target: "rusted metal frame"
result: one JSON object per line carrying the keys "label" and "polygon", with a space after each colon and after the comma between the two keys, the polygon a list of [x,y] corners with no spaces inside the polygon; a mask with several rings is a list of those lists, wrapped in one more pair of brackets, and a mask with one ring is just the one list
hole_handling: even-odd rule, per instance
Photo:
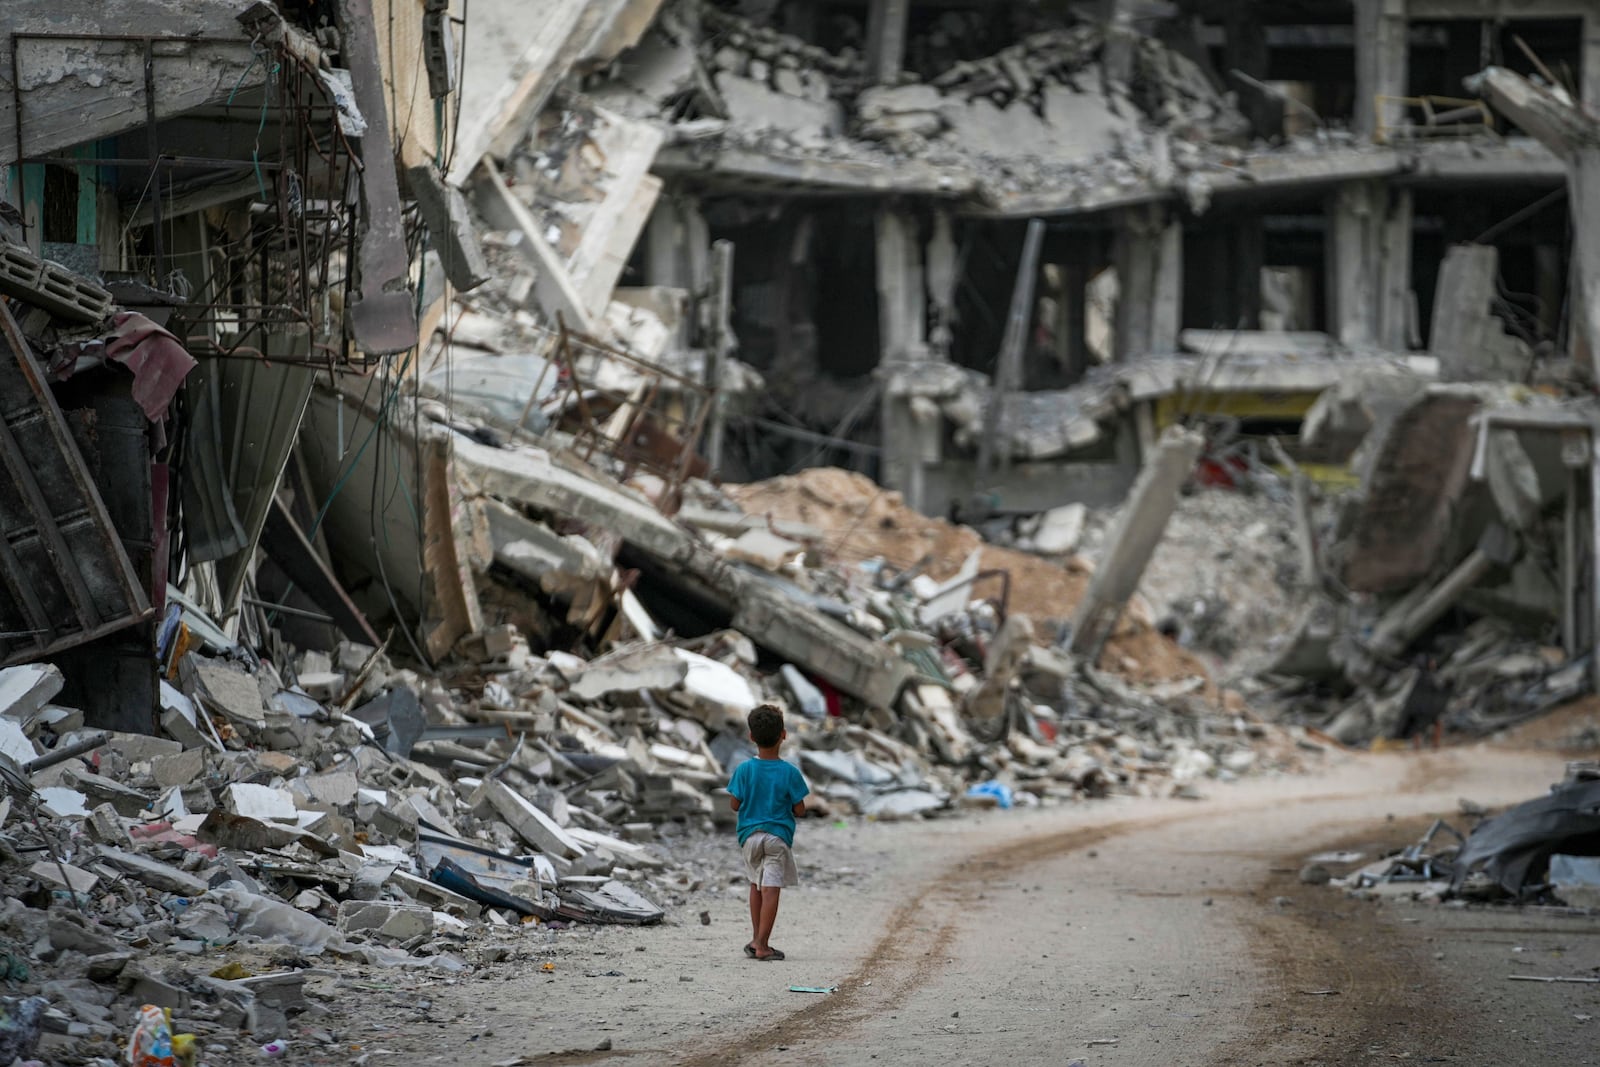
{"label": "rusted metal frame", "polygon": [[637,458],[633,453],[632,442],[641,419],[649,415],[660,389],[660,380],[648,382],[643,396],[636,402],[626,397],[622,402],[633,406],[633,411],[619,432],[618,438],[614,439],[614,447],[623,454],[617,457],[623,464],[623,473],[622,480],[627,481],[638,468],[650,469],[650,464]]}
{"label": "rusted metal frame", "polygon": [[569,388],[577,405],[580,419],[580,435],[587,438],[589,446],[583,457],[585,461],[591,460],[598,443],[595,439],[596,435],[591,428],[594,424],[594,416],[585,395],[576,365],[576,361],[571,355],[570,334],[563,317],[558,312],[558,323],[560,327],[561,337],[558,356],[566,366],[570,383]]}
{"label": "rusted metal frame", "polygon": [[[0,331],[16,355],[20,369],[29,382],[46,416],[45,420],[58,451],[65,459],[69,473],[100,536],[102,545],[114,565],[118,582],[132,618],[137,618],[149,612],[149,603],[123,547],[97,488],[79,462],[72,462],[81,455],[65,426],[65,421],[48,386],[35,363],[17,322],[6,305],[0,301]],[[73,566],[72,575],[82,581],[79,572]],[[9,438],[9,427],[0,426]],[[56,530],[52,521],[49,528]]]}
{"label": "rusted metal frame", "polygon": [[[702,432],[710,411],[710,391],[694,380],[659,367],[565,327],[564,320],[559,320],[562,330],[557,356],[569,373],[570,389],[579,409],[580,427],[574,438],[587,446],[582,458],[589,461],[597,448],[601,448],[624,464],[624,479],[637,469],[643,469],[662,477],[665,486],[657,507],[670,508],[676,492],[687,478],[695,453],[695,443]],[[599,431],[576,370],[576,358],[572,353],[575,336],[599,358],[613,358],[638,370],[650,382],[647,394],[638,401],[622,394],[604,393],[610,398],[637,406],[620,441],[613,441]],[[630,444],[634,432],[644,417],[657,418],[666,425],[687,432],[687,437],[681,441],[677,461],[670,463],[652,462],[647,455],[636,454]],[[678,383],[689,393],[700,399],[693,420],[658,412],[654,409],[663,383],[669,380]],[[523,421],[537,394],[537,386],[524,410]]]}
{"label": "rusted metal frame", "polygon": [[[686,483],[694,459],[698,452],[698,443],[710,413],[711,407],[710,403],[697,404],[697,411],[690,430],[684,441],[672,479],[675,493]],[[675,499],[673,513],[677,510]]]}
{"label": "rusted metal frame", "polygon": [[702,383],[669,369],[658,366],[588,335],[575,330],[568,330],[569,335],[575,338],[582,344],[660,378],[679,384],[689,391],[706,395],[710,390]]}
{"label": "rusted metal frame", "polygon": [[[0,418],[0,456],[22,493],[24,504],[33,517],[35,528],[53,560],[73,605],[81,628],[87,630],[99,625],[103,620],[52,512],[9,426]],[[54,402],[33,364],[25,342],[9,309],[0,304],[0,328],[14,351],[18,364],[43,406],[54,408]],[[77,447],[61,435],[60,412],[47,410],[45,421],[57,447],[65,459],[69,475],[86,498],[91,492],[98,501],[94,487],[72,461]]]}

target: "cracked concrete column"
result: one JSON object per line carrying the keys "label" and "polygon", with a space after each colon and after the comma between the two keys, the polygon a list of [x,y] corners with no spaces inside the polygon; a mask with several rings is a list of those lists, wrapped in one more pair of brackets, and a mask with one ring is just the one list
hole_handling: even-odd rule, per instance
{"label": "cracked concrete column", "polygon": [[1356,60],[1354,128],[1360,136],[1371,139],[1377,135],[1380,127],[1393,125],[1401,117],[1402,107],[1392,99],[1378,103],[1378,97],[1392,98],[1406,95],[1408,88],[1408,20],[1405,0],[1356,0],[1355,23]]}
{"label": "cracked concrete column", "polygon": [[1574,363],[1593,378],[1600,377],[1600,258],[1600,150],[1600,121],[1511,71],[1492,66],[1467,81],[1469,90],[1484,96],[1490,104],[1555,153],[1566,166],[1574,238],[1570,272],[1572,323],[1570,345]]}
{"label": "cracked concrete column", "polygon": [[1115,238],[1114,257],[1119,288],[1114,339],[1116,360],[1121,361],[1153,353],[1167,354],[1177,351],[1182,308],[1183,270],[1182,227],[1165,205],[1155,204],[1130,209],[1125,213]]}
{"label": "cracked concrete column", "polygon": [[930,412],[931,401],[916,394],[917,365],[931,360],[926,334],[927,302],[921,247],[916,218],[898,208],[885,207],[876,215],[876,263],[880,323],[881,443],[882,449],[880,479],[885,486],[900,491],[909,505],[919,509],[927,503],[926,468],[940,459],[937,408]]}
{"label": "cracked concrete column", "polygon": [[876,84],[894,83],[902,71],[907,37],[907,29],[911,0],[871,0],[868,25],[867,52],[868,77]]}
{"label": "cracked concrete column", "polygon": [[1398,351],[1408,348],[1411,299],[1411,246],[1412,196],[1408,189],[1391,189],[1382,182],[1360,182],[1343,185],[1330,200],[1326,243],[1328,331],[1345,345],[1376,346]]}
{"label": "cracked concrete column", "polygon": [[1087,590],[1075,611],[1068,651],[1093,663],[1115,629],[1124,607],[1137,589],[1140,579],[1163,538],[1168,523],[1178,501],[1179,492],[1192,471],[1205,442],[1202,434],[1176,425],[1165,431],[1156,450],[1147,460],[1120,513]]}

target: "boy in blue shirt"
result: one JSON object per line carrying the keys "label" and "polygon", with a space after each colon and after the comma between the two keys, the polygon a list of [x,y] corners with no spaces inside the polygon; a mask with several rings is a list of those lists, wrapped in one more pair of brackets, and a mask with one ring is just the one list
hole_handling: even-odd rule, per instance
{"label": "boy in blue shirt", "polygon": [[779,758],[780,743],[787,738],[781,710],[766,703],[754,709],[747,718],[751,741],[758,747],[758,755],[736,766],[728,786],[731,809],[738,814],[737,831],[750,884],[750,910],[754,936],[744,949],[746,956],[762,961],[784,960],[784,953],[770,946],[769,941],[778,909],[781,889],[799,883],[792,851],[796,817],[804,814],[809,788],[799,771]]}

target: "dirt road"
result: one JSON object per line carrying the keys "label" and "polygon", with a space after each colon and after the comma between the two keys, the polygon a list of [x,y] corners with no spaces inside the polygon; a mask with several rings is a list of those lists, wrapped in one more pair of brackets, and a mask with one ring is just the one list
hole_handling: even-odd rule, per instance
{"label": "dirt road", "polygon": [[[741,957],[748,922],[741,885],[722,885],[680,911],[680,923],[660,930],[563,931],[514,978],[431,987],[423,1017],[466,1039],[467,1062],[740,1064],[1067,1064],[1078,1058],[1090,1065],[1341,1064],[1402,1060],[1479,1064],[1589,1062],[1591,987],[1506,983],[1501,972],[1514,963],[1549,968],[1544,941],[1562,954],[1564,972],[1600,949],[1590,920],[1531,920],[1512,912],[1353,902],[1335,890],[1300,886],[1295,874],[1309,853],[1329,845],[1409,834],[1417,817],[1453,811],[1462,795],[1491,806],[1526,799],[1561,775],[1557,756],[1458,749],[1441,754],[1349,758],[1319,776],[1210,785],[1205,801],[1124,800],[928,823],[842,828],[805,824],[796,845],[812,884],[786,895],[774,942],[790,955],[784,964],[758,964]],[[834,994],[790,993],[789,985],[838,986]],[[388,1021],[395,1039],[411,1029]]]}

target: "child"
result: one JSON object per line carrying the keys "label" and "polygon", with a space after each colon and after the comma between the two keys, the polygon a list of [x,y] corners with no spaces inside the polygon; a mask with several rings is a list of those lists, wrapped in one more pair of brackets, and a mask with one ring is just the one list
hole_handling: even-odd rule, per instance
{"label": "child", "polygon": [[731,809],[738,814],[737,831],[750,884],[750,909],[754,936],[744,949],[746,956],[762,961],[784,960],[784,953],[770,946],[769,940],[778,909],[781,888],[798,884],[798,874],[791,851],[796,817],[804,814],[808,786],[799,771],[779,758],[779,748],[787,736],[781,710],[766,703],[754,709],[747,718],[751,741],[758,746],[758,755],[736,766],[728,786]]}

